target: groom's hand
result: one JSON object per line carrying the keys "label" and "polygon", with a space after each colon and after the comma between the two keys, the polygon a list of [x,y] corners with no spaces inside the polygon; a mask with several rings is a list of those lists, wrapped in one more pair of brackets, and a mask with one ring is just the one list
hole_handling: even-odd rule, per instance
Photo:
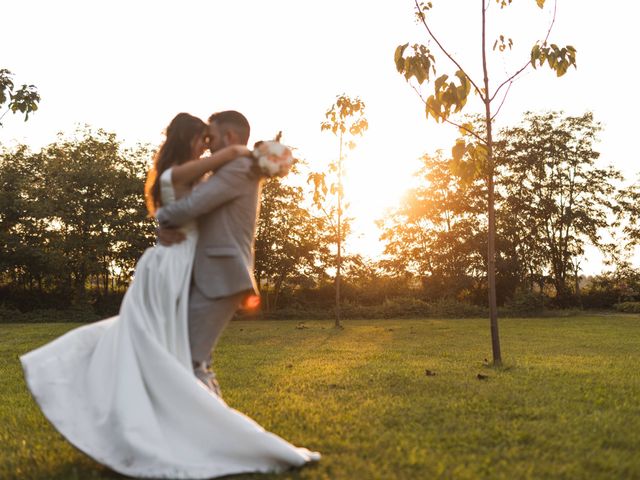
{"label": "groom's hand", "polygon": [[166,246],[171,246],[180,243],[186,239],[185,234],[180,230],[176,228],[159,227],[157,231],[157,235],[158,241],[161,245]]}

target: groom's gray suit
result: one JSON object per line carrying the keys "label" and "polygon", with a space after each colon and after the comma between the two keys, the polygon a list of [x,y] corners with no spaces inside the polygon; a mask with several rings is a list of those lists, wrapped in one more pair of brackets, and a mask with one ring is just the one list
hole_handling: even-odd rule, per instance
{"label": "groom's gray suit", "polygon": [[162,227],[178,227],[196,218],[198,222],[199,238],[196,248],[189,304],[189,337],[192,357],[196,375],[209,385],[212,376],[208,371],[211,353],[220,335],[231,319],[245,296],[251,292],[258,293],[253,271],[254,263],[254,238],[259,205],[261,178],[252,170],[253,160],[246,157],[240,157],[221,167],[217,172],[195,188],[191,194],[157,211],[157,219]]}

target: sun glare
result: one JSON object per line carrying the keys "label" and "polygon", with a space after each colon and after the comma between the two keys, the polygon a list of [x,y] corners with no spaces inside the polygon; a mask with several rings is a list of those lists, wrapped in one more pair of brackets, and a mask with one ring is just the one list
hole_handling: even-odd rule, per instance
{"label": "sun glare", "polygon": [[394,145],[384,147],[376,142],[363,138],[357,149],[350,153],[347,163],[344,181],[345,200],[350,205],[346,215],[354,218],[352,229],[354,233],[347,243],[348,250],[361,253],[368,257],[382,254],[383,246],[379,239],[381,233],[375,224],[376,220],[381,219],[388,210],[397,206],[406,190],[416,182],[412,174],[418,167],[417,156],[414,152],[402,151]]}

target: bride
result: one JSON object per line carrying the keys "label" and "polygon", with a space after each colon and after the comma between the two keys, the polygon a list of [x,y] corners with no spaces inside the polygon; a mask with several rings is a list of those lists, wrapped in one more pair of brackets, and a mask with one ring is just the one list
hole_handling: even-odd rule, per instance
{"label": "bride", "polygon": [[[133,280],[123,300],[118,316],[80,327],[21,357],[28,387],[47,418],[72,444],[99,462],[122,474],[143,478],[209,478],[247,472],[279,472],[321,458],[318,453],[295,447],[276,435],[266,431],[251,419],[230,407],[219,397],[209,391],[193,374],[188,335],[187,312],[192,265],[198,233],[195,222],[182,227],[187,240],[170,247],[158,245],[146,250],[138,262]],[[186,194],[203,175],[238,157],[252,155],[245,146],[232,145],[200,160],[205,149],[207,125],[199,119],[186,113],[179,113],[166,130],[166,140],[157,153],[148,183],[150,212],[160,205],[168,205]]]}

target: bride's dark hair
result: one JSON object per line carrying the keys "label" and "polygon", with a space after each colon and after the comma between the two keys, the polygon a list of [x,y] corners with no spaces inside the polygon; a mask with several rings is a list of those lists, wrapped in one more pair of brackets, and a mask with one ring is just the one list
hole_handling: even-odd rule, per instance
{"label": "bride's dark hair", "polygon": [[148,173],[145,186],[145,195],[146,205],[150,216],[154,215],[155,211],[161,206],[160,179],[162,173],[172,166],[184,163],[192,158],[192,142],[197,136],[206,134],[207,124],[200,119],[187,113],[179,113],[171,122],[166,130],[166,139],[155,155],[153,166]]}

